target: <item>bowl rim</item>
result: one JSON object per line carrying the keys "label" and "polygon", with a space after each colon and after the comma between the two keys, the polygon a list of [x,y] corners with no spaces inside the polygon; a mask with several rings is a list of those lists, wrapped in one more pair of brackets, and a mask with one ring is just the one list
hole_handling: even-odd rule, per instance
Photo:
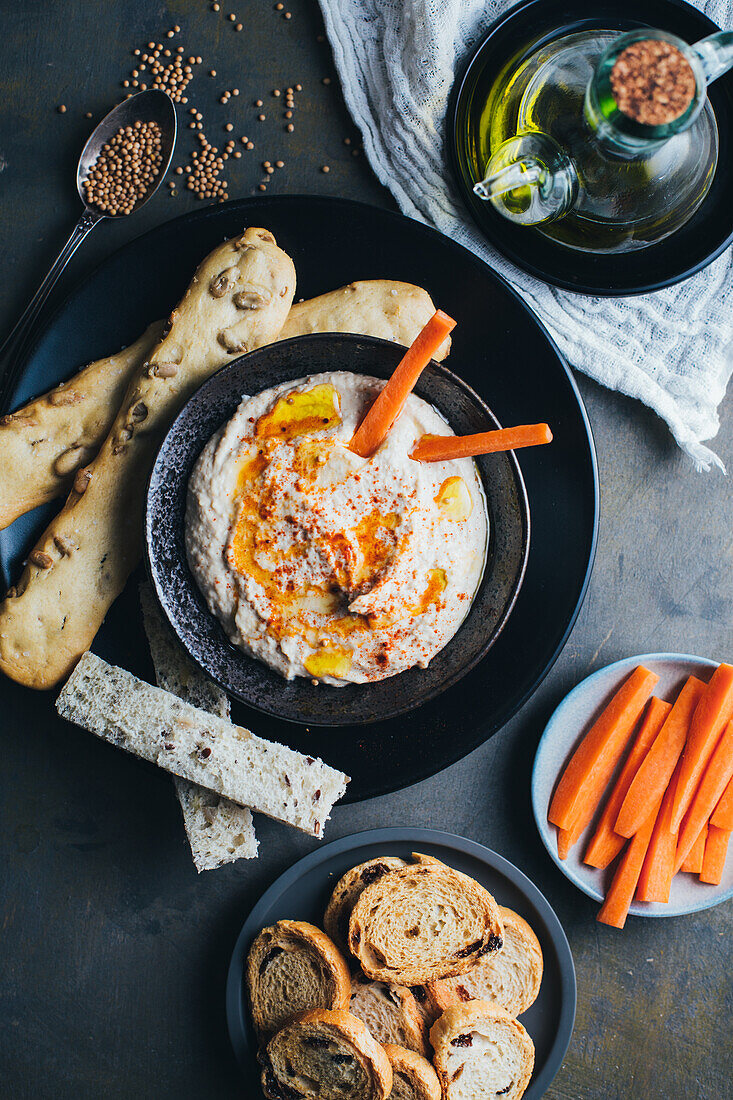
{"label": "bowl rim", "polygon": [[[206,667],[179,632],[176,622],[171,619],[159,587],[157,569],[157,545],[151,537],[151,505],[160,477],[160,462],[170,436],[179,428],[180,421],[190,415],[191,407],[205,401],[207,388],[252,357],[277,350],[280,354],[296,345],[339,342],[347,344],[364,344],[391,351],[406,351],[405,347],[391,340],[353,333],[317,332],[294,337],[264,345],[225,364],[199,386],[184,404],[168,428],[160,444],[147,481],[145,496],[144,553],[146,571],[163,616],[190,659],[211,679],[240,702],[254,710],[294,725],[335,730],[352,726],[367,727],[373,722],[397,718],[410,713],[429,703],[457,683],[484,659],[502,632],[516,604],[527,569],[531,539],[531,518],[527,490],[515,451],[502,452],[510,464],[521,531],[521,544],[519,565],[501,614],[492,631],[470,660],[463,663],[437,686],[413,701],[373,713],[373,717],[333,719],[307,717],[297,718],[247,697],[215,669]],[[501,428],[501,423],[483,398],[462,378],[442,363],[430,359],[428,367],[464,393],[469,400],[488,420],[492,428]],[[199,589],[186,557],[182,565],[203,612],[216,624],[221,636],[221,645],[244,661],[253,661],[285,684],[289,683],[265,662],[250,656],[229,642],[218,619],[209,609]],[[471,614],[476,597],[455,633],[436,656],[453,643]],[[484,474],[477,464],[477,470],[487,503],[489,495]],[[363,689],[394,680],[399,674],[375,683],[348,685]],[[282,384],[281,379],[254,391],[251,396]],[[197,457],[220,423],[203,442],[197,441]],[[492,528],[490,524],[487,563],[491,552]],[[477,593],[487,577],[485,563]],[[364,369],[345,373],[367,374]],[[303,378],[313,375],[313,371],[304,373]],[[450,423],[449,418],[438,409],[439,413]]]}

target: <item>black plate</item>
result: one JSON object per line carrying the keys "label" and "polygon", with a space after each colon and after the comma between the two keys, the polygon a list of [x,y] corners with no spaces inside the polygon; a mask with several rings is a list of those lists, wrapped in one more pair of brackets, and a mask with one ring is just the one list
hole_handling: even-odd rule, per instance
{"label": "black plate", "polygon": [[733,187],[733,70],[710,86],[709,97],[717,119],[720,141],[718,166],[710,191],[693,218],[668,238],[645,249],[625,254],[592,254],[570,249],[530,228],[514,225],[473,193],[474,178],[465,123],[459,127],[458,116],[467,107],[467,117],[485,104],[486,92],[508,59],[531,42],[539,44],[565,33],[600,27],[627,31],[644,25],[664,29],[691,43],[720,29],[709,18],[683,0],[595,0],[590,18],[586,0],[525,0],[492,25],[454,86],[449,114],[449,150],[459,190],[470,212],[491,243],[519,267],[542,280],[569,290],[604,296],[615,296],[649,292],[681,281],[711,263],[733,240],[733,204],[730,198]]}
{"label": "black plate", "polygon": [[[111,256],[72,295],[47,327],[10,399],[14,406],[70,375],[81,364],[134,340],[150,320],[164,316],[183,293],[199,260],[219,242],[240,232],[248,224],[267,225],[294,259],[299,279],[298,296],[308,297],[360,278],[386,277],[419,283],[429,290],[435,302],[458,320],[449,365],[482,396],[503,424],[549,422],[555,435],[552,445],[523,451],[519,457],[532,512],[532,546],[521,593],[507,625],[486,660],[437,700],[404,718],[376,723],[350,738],[341,730],[312,733],[236,704],[234,718],[265,736],[317,754],[353,777],[345,801],[359,800],[409,785],[460,759],[503,726],[538,686],[556,659],[577,616],[586,591],[595,552],[598,515],[597,465],[589,423],[570,371],[539,321],[507,284],[467,250],[420,223],[366,205],[328,198],[272,197],[216,205],[162,225]],[[94,643],[94,650],[109,660],[150,676],[134,582],[115,603]],[[17,575],[22,559],[54,509],[45,507],[0,532],[0,560],[6,575]]]}
{"label": "black plate", "polygon": [[[209,611],[187,564],[185,546],[186,487],[194,464],[209,438],[234,414],[245,392],[251,396],[280,383],[315,374],[346,369],[354,373],[389,378],[405,352],[388,341],[351,335],[315,334],[269,345],[242,357],[218,372],[196,392],[179,415],[162,444],[152,472],[147,497],[146,552],[153,583],[166,616],[189,654],[207,673],[242,702],[274,716],[307,725],[352,726],[396,717],[436,697],[470,671],[496,641],[517,598],[529,551],[529,517],[526,492],[514,453],[481,456],[477,461],[487,503],[490,537],[484,573],[469,613],[453,639],[430,663],[428,669],[412,669],[374,684],[350,685],[338,688],[316,685],[301,676],[289,682],[264,664],[245,655],[228,641],[219,623]],[[458,434],[469,434],[502,426],[474,391],[449,370],[434,362],[422,374],[415,392],[439,410]]]}
{"label": "black plate", "polygon": [[367,831],[336,840],[301,859],[274,882],[251,911],[238,938],[229,969],[226,996],[227,1019],[231,1041],[248,1088],[247,1096],[261,1096],[256,1061],[256,1043],[249,1019],[243,975],[249,945],[262,928],[280,919],[298,919],[321,925],[326,904],[337,879],[355,865],[384,854],[407,858],[415,851],[433,856],[477,880],[493,894],[498,903],[514,910],[527,920],[540,941],[544,962],[543,980],[537,1000],[520,1018],[535,1043],[535,1068],[524,1100],[540,1100],[562,1064],[572,1034],[576,1003],[576,979],[571,951],[560,922],[544,896],[524,874],[504,858],[476,842],[444,832],[425,829],[390,828]]}

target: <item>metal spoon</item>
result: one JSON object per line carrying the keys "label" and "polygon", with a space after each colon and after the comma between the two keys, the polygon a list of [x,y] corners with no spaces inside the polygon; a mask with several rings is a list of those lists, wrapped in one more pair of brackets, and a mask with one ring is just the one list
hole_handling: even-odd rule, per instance
{"label": "metal spoon", "polygon": [[86,202],[83,185],[102,148],[121,128],[139,121],[156,122],[161,130],[161,162],[159,173],[143,197],[136,202],[132,213],[136,213],[155,193],[166,175],[174,150],[177,132],[177,121],[174,103],[164,91],[147,90],[123,101],[109,112],[94,130],[83,148],[77,167],[77,190],[85,209],[69,238],[32,300],[0,348],[0,360],[10,356],[3,382],[3,395],[8,393],[36,319],[66,265],[87,234],[105,217],[127,217],[131,215],[105,213]]}

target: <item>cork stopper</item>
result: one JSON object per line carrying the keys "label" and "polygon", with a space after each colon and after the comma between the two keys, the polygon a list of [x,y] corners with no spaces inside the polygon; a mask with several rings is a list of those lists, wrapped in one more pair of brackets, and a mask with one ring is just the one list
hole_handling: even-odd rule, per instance
{"label": "cork stopper", "polygon": [[642,124],[653,126],[669,124],[685,113],[695,95],[696,81],[692,68],[683,53],[673,44],[659,39],[647,39],[632,44],[625,48],[616,60],[610,75],[612,94],[619,110],[630,118]]}

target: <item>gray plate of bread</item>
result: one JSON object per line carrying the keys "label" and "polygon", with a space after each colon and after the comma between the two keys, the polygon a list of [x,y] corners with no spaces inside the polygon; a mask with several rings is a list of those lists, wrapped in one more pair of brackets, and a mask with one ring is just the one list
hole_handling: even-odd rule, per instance
{"label": "gray plate of bread", "polygon": [[576,999],[575,973],[569,946],[557,917],[539,890],[512,864],[476,842],[430,829],[387,828],[345,837],[299,860],[268,889],[246,920],[232,956],[227,985],[227,1015],[231,1041],[251,1095],[277,1100],[478,1100],[485,1097],[540,1098],[562,1063],[572,1033]]}

